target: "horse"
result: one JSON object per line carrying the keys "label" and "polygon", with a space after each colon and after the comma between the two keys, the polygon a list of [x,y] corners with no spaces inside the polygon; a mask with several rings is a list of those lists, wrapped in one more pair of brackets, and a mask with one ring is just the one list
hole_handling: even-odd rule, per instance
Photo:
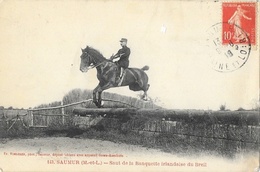
{"label": "horse", "polygon": [[[137,68],[129,68],[125,69],[124,73],[120,81],[120,85],[118,82],[118,77],[120,72],[117,71],[121,71],[120,70],[117,64],[111,60],[107,59],[97,50],[91,47],[88,46],[84,49],[81,48],[82,52],[81,57],[80,55],[81,60],[80,65],[80,71],[84,73],[91,69],[96,68],[97,72],[97,78],[99,81],[99,83],[93,91],[93,101],[95,105],[99,108],[101,108],[102,99],[101,96],[103,91],[113,87],[129,86],[129,89],[133,91],[143,91],[144,93],[141,98],[144,100],[147,100],[147,92],[149,88],[148,80],[148,76],[147,75],[144,71],[149,70],[149,66],[145,66],[141,69]],[[98,100],[97,97],[97,92],[98,94]]]}

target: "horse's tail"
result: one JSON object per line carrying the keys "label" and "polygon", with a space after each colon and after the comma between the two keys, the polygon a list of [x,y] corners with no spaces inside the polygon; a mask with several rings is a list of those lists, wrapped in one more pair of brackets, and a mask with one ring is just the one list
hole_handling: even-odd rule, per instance
{"label": "horse's tail", "polygon": [[149,70],[149,66],[145,65],[147,66],[145,66],[142,68],[140,69],[144,71],[146,70]]}

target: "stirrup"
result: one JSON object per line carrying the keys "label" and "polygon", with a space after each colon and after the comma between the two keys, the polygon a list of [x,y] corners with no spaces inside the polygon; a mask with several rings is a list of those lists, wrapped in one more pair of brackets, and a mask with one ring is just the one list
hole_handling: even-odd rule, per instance
{"label": "stirrup", "polygon": [[123,74],[122,76],[118,78],[117,83],[118,81],[118,86],[122,86],[121,85],[123,81]]}

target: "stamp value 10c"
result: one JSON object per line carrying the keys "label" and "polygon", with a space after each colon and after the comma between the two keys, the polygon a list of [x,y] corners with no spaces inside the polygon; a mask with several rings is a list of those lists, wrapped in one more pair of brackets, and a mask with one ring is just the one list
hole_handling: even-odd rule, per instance
{"label": "stamp value 10c", "polygon": [[230,41],[236,44],[240,44],[249,43],[252,45],[256,45],[256,3],[242,2],[238,3],[222,3],[222,22],[224,23],[228,23],[228,25],[222,25],[222,43],[224,44],[228,44],[231,42]]}

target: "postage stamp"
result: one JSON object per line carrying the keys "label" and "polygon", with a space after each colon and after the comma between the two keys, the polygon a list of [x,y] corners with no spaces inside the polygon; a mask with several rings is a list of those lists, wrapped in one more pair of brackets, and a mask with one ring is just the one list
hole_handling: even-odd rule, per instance
{"label": "postage stamp", "polygon": [[208,36],[208,44],[212,51],[210,55],[213,69],[219,72],[231,72],[236,70],[240,68],[245,65],[250,55],[251,48],[257,46],[257,27],[256,22],[257,4],[250,2],[222,2],[222,22],[216,24],[212,26],[207,30]]}
{"label": "postage stamp", "polygon": [[235,44],[240,44],[249,43],[249,39],[252,46],[256,46],[256,35],[257,37],[256,31],[257,33],[256,26],[256,3],[248,2],[237,2],[239,3],[231,2],[224,2],[226,3],[222,3],[222,22],[225,23],[229,23],[227,24],[223,24],[222,27],[222,43],[224,44],[228,44],[231,42]]}

